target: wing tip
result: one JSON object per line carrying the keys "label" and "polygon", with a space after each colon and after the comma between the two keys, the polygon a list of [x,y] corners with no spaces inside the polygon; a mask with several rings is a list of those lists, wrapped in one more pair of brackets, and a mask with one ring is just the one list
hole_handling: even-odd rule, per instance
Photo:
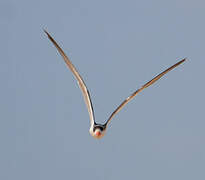
{"label": "wing tip", "polygon": [[186,57],[180,61],[181,63],[187,60],[187,57]]}
{"label": "wing tip", "polygon": [[177,63],[175,65],[177,66],[186,61],[187,59],[187,57],[181,60]]}
{"label": "wing tip", "polygon": [[47,31],[48,30],[43,29],[43,30],[46,34],[50,40],[51,41],[53,42],[55,46],[58,46],[54,39],[52,37]]}
{"label": "wing tip", "polygon": [[45,35],[49,36],[49,34],[46,29],[43,28],[43,31],[47,34]]}

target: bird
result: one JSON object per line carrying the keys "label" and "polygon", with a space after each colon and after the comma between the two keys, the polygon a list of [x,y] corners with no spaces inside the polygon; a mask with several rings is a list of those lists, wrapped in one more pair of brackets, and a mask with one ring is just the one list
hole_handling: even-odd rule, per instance
{"label": "bird", "polygon": [[83,79],[77,70],[68,57],[57,43],[49,33],[44,29],[44,31],[50,40],[57,49],[57,50],[60,54],[64,60],[66,64],[73,74],[77,81],[80,89],[81,89],[84,99],[89,115],[90,119],[90,127],[89,131],[91,135],[92,136],[97,139],[101,139],[104,136],[107,129],[108,125],[111,121],[111,120],[121,109],[139,93],[143,90],[148,87],[154,83],[167,73],[184,62],[187,59],[185,58],[181,60],[153,78],[138,89],[123,101],[112,113],[104,124],[100,124],[95,121],[94,111],[92,103],[90,94],[88,89]]}

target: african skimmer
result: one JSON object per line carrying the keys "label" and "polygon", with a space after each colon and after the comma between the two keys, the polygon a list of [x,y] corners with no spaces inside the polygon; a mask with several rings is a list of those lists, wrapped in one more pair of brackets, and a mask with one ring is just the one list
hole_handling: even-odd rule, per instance
{"label": "african skimmer", "polygon": [[132,99],[140,92],[151,85],[156,81],[159,79],[168,72],[170,71],[185,61],[187,59],[184,59],[178,62],[161,73],[145,84],[140,88],[137,90],[122,102],[110,116],[107,121],[103,124],[100,124],[96,123],[94,116],[94,112],[91,100],[90,95],[85,83],[80,75],[74,66],[64,52],[57,43],[46,30],[44,30],[48,37],[57,49],[60,54],[64,60],[68,67],[71,71],[75,77],[78,83],[83,95],[89,114],[90,120],[90,124],[91,124],[89,132],[95,138],[99,139],[103,137],[107,128],[107,127],[114,115],[115,115]]}

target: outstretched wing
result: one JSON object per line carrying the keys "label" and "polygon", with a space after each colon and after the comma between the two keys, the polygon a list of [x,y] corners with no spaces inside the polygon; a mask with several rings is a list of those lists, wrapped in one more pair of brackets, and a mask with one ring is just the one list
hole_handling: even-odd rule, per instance
{"label": "outstretched wing", "polygon": [[118,113],[128,102],[132,99],[140,92],[144,89],[148,87],[153,84],[153,83],[159,79],[168,72],[170,71],[185,61],[187,59],[184,59],[180,61],[167,69],[155,77],[140,88],[131,95],[120,104],[117,108],[111,115],[105,124],[107,125],[110,122],[114,115]]}
{"label": "outstretched wing", "polygon": [[74,66],[66,55],[57,43],[45,29],[44,31],[47,35],[48,37],[55,46],[60,54],[71,71],[74,75],[77,80],[78,83],[81,90],[83,94],[84,99],[88,110],[91,124],[94,124],[95,120],[94,117],[94,113],[92,104],[89,92],[82,78]]}

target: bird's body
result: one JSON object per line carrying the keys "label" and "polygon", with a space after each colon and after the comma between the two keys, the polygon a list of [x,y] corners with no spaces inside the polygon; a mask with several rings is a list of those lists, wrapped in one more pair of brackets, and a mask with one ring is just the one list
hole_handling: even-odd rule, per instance
{"label": "bird's body", "polygon": [[100,124],[96,123],[94,115],[94,111],[93,108],[92,103],[89,92],[82,78],[74,66],[66,55],[60,47],[47,31],[44,30],[48,37],[55,46],[63,58],[65,62],[75,77],[78,83],[84,97],[85,102],[87,107],[90,119],[90,129],[89,131],[92,136],[97,139],[98,139],[102,138],[105,134],[107,127],[114,115],[118,113],[124,106],[140,92],[155,82],[168,72],[170,71],[185,61],[187,59],[184,59],[175,64],[164,71],[155,77],[140,88],[137,90],[122,102],[110,116],[106,122],[105,124]]}

